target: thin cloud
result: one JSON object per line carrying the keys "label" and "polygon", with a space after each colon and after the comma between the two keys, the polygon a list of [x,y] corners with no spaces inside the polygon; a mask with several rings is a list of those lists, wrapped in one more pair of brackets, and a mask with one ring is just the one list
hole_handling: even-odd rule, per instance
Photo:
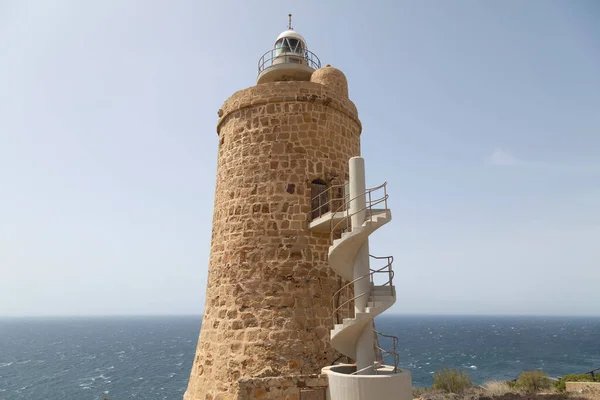
{"label": "thin cloud", "polygon": [[521,165],[524,163],[515,157],[499,148],[494,150],[493,154],[489,158],[489,163],[493,165],[504,166],[508,166]]}

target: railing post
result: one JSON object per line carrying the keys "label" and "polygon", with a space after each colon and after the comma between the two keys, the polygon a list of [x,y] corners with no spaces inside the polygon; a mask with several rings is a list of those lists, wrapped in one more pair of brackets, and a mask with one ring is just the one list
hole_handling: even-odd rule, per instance
{"label": "railing post", "polygon": [[373,220],[372,205],[371,190],[368,190],[368,201],[367,206],[369,210],[369,218],[371,221]]}
{"label": "railing post", "polygon": [[356,299],[353,299],[353,296],[350,295],[354,294],[356,297],[356,293],[350,291],[351,286],[348,286],[346,291],[347,291],[348,304],[347,315],[348,318],[353,318],[355,315],[354,310],[355,312],[355,305]]}
{"label": "railing post", "polygon": [[319,216],[320,218],[323,214],[323,211],[322,196],[323,198],[322,193],[319,193],[318,197],[319,199]]}
{"label": "railing post", "polygon": [[387,200],[387,182],[385,182],[384,185],[384,198],[385,200],[384,201],[386,211],[388,209]]}
{"label": "railing post", "polygon": [[[332,299],[332,310],[334,310],[333,314],[332,315],[332,322],[334,326],[338,323],[337,312],[337,305],[339,304],[336,304],[336,295],[334,295],[334,297]],[[339,300],[339,297],[338,298]]]}
{"label": "railing post", "polygon": [[392,272],[392,267],[393,259],[392,257],[388,257],[388,275],[390,286],[390,293],[393,297],[393,291]]}

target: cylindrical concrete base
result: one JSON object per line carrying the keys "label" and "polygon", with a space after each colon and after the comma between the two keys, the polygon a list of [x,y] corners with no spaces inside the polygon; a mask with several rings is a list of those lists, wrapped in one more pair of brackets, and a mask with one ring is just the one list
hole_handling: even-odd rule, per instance
{"label": "cylindrical concrete base", "polygon": [[328,374],[328,379],[327,400],[412,400],[412,381],[410,371],[405,369],[393,373],[393,367],[389,366],[384,366],[378,369],[378,375],[351,375],[356,369],[355,365],[340,364],[323,368],[321,373]]}

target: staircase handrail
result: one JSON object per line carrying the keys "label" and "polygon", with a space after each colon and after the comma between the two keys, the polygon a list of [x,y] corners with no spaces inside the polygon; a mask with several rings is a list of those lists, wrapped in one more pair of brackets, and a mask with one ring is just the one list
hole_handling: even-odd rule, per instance
{"label": "staircase handrail", "polygon": [[[333,217],[330,221],[331,242],[333,242],[337,228],[344,222],[348,225],[346,225],[351,231],[351,217],[365,210],[371,211],[368,217],[371,221],[373,216],[372,209],[374,205],[384,203],[385,205],[384,209],[388,211],[387,200],[389,196],[386,189],[387,181],[380,185],[369,189],[364,192],[346,201],[331,214],[333,215],[340,211],[346,211],[345,217],[333,225],[335,221],[334,221]],[[363,196],[368,197],[365,207],[351,213],[349,211],[349,206],[351,202],[363,197]],[[383,187],[383,197],[372,199],[371,193],[375,192]]]}
{"label": "staircase handrail", "polygon": [[[374,297],[374,282],[373,278],[376,273],[388,273],[389,278],[388,281],[376,287],[383,287],[390,286],[391,295],[393,295],[393,284],[394,272],[392,267],[393,261],[393,256],[378,257],[370,255],[370,257],[377,259],[388,259],[388,264],[378,269],[370,269],[370,273],[357,278],[341,287],[340,289],[336,291],[332,297],[332,304],[334,309],[333,314],[333,322],[339,321],[339,313],[346,305],[359,298],[368,294]],[[366,277],[370,277],[371,287],[369,291],[357,295],[341,304],[336,307],[336,300],[343,290],[348,290],[350,286]]]}
{"label": "staircase handrail", "polygon": [[[376,271],[374,272],[379,272],[386,268],[388,268],[388,272],[389,276],[388,282],[385,283],[381,285],[377,285],[380,287],[389,285],[392,286],[392,282],[395,275],[392,265],[394,260],[394,256],[374,256],[370,254],[369,257],[372,258],[377,259],[375,260],[387,259],[387,264],[383,267]],[[393,291],[392,290],[391,295],[393,295]],[[374,284],[373,280],[370,281]],[[375,271],[372,268],[371,271]]]}
{"label": "staircase handrail", "polygon": [[397,350],[398,344],[398,337],[391,335],[384,334],[374,329],[374,332],[379,336],[387,338],[392,339],[392,349],[390,350],[386,350],[378,346],[376,348],[382,352],[387,353],[387,355],[382,358],[384,359],[392,354],[394,358],[394,372],[395,374],[398,367],[399,361],[399,354]]}
{"label": "staircase handrail", "polygon": [[[344,307],[348,304],[357,299],[371,293],[371,291],[367,291],[353,297],[352,298],[347,300],[336,308],[334,309],[333,314],[333,322],[335,325],[337,321],[340,321],[339,314]],[[332,302],[336,302],[335,301],[335,295],[336,297],[335,293]],[[356,280],[362,279],[364,277],[361,277]],[[347,288],[346,284],[343,288]],[[342,324],[343,322],[343,317],[342,319]],[[334,307],[335,307],[335,303],[334,303]],[[347,311],[350,312],[350,310]]]}
{"label": "staircase handrail", "polygon": [[377,369],[376,366],[380,363],[376,361],[376,362],[373,363],[373,365],[370,365],[366,367],[356,371],[350,374],[351,375],[355,375],[363,371],[373,368],[376,373]]}
{"label": "staircase handrail", "polygon": [[383,356],[381,362],[375,361],[373,364],[349,374],[351,375],[355,375],[363,371],[373,368],[376,375],[377,373],[377,366],[383,363],[383,360],[393,355],[394,359],[394,368],[393,373],[395,374],[397,372],[399,363],[399,354],[397,351],[398,338],[396,336],[383,334],[374,329],[372,330],[376,335],[392,339],[393,343],[392,350],[387,350],[380,347],[374,345],[374,348],[387,355]]}

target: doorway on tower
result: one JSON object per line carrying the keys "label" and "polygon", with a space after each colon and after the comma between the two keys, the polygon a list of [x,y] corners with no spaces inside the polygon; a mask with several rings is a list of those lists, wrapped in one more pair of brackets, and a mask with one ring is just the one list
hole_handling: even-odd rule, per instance
{"label": "doorway on tower", "polygon": [[328,212],[329,212],[329,193],[327,184],[323,180],[319,179],[314,179],[311,184],[311,208],[312,212],[311,217],[313,220]]}
{"label": "doorway on tower", "polygon": [[314,220],[330,212],[334,213],[344,211],[346,206],[347,194],[348,191],[347,182],[343,184],[337,184],[330,182],[328,185],[323,179],[316,179],[311,182],[311,220]]}

